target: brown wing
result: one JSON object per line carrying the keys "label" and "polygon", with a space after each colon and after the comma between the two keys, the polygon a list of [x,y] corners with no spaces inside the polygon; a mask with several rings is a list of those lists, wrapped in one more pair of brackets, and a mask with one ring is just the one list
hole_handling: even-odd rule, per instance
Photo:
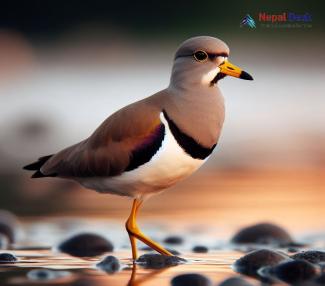
{"label": "brown wing", "polygon": [[164,136],[164,127],[160,120],[160,108],[155,104],[143,100],[130,105],[120,110],[112,115],[102,123],[96,131],[87,139],[75,145],[71,146],[52,156],[40,169],[41,173],[45,175],[55,174],[61,177],[82,177],[105,176],[112,176],[117,175],[126,170],[130,170],[135,168],[151,158],[160,147]]}

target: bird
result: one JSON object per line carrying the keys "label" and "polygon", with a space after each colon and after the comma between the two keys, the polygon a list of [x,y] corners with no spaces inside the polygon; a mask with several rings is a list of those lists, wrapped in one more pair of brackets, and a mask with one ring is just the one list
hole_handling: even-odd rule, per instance
{"label": "bird", "polygon": [[174,58],[169,85],[164,89],[148,97],[128,105],[112,114],[86,139],[51,155],[41,157],[35,162],[22,168],[34,172],[30,178],[56,177],[75,180],[86,188],[100,192],[133,198],[131,212],[125,224],[130,241],[133,261],[137,260],[137,239],[163,255],[172,256],[173,254],[158,243],[146,236],[139,228],[137,222],[137,216],[142,203],[153,195],[163,191],[188,177],[206,162],[217,145],[225,118],[225,108],[223,96],[218,86],[219,81],[225,77],[230,76],[246,80],[253,80],[252,76],[229,61],[229,49],[226,43],[217,38],[209,36],[196,36],[186,40],[177,48]]}

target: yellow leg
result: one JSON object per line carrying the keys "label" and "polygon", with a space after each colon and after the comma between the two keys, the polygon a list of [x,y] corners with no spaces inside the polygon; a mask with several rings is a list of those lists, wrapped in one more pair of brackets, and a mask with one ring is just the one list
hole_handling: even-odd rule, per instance
{"label": "yellow leg", "polygon": [[138,239],[158,252],[164,255],[172,256],[173,254],[168,251],[161,246],[160,245],[144,235],[140,230],[136,222],[137,213],[142,203],[142,201],[138,199],[134,199],[133,205],[132,208],[131,213],[126,223],[126,229],[129,235],[132,249],[132,252],[133,260],[137,260],[137,254],[136,239]]}
{"label": "yellow leg", "polygon": [[132,257],[134,261],[137,259],[137,244],[135,236],[134,236],[129,233],[129,237],[131,245],[132,251]]}

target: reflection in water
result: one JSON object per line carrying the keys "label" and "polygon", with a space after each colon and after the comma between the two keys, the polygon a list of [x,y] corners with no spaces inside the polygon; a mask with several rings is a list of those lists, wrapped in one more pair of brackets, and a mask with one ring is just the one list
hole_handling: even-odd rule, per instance
{"label": "reflection in water", "polygon": [[158,275],[166,271],[166,269],[155,269],[145,274],[141,277],[137,279],[136,275],[138,266],[137,264],[133,262],[132,266],[132,270],[130,279],[127,285],[128,286],[139,286],[146,282],[150,280],[152,280]]}

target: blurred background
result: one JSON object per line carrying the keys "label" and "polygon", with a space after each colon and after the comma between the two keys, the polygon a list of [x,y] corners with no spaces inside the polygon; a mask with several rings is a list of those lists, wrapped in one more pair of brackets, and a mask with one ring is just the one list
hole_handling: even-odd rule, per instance
{"label": "blurred background", "polygon": [[[23,172],[21,167],[41,156],[54,153],[62,148],[86,138],[109,115],[125,105],[148,96],[168,86],[174,51],[181,42],[192,36],[207,35],[218,37],[229,44],[231,61],[253,75],[255,81],[249,82],[227,77],[219,83],[226,101],[226,120],[220,142],[210,161],[191,178],[146,203],[142,215],[150,218],[160,216],[167,221],[170,217],[198,221],[213,221],[229,226],[261,220],[277,221],[290,227],[323,228],[324,205],[325,135],[324,123],[325,25],[323,1],[135,1],[8,1],[2,4],[0,17],[0,208],[10,210],[22,216],[92,216],[125,219],[132,201],[109,195],[100,195],[82,188],[71,182],[55,179],[29,180],[29,173]],[[290,27],[262,27],[258,21],[258,12],[273,14],[288,12],[313,15],[308,26]],[[246,13],[256,20],[257,29],[239,26]]]}

